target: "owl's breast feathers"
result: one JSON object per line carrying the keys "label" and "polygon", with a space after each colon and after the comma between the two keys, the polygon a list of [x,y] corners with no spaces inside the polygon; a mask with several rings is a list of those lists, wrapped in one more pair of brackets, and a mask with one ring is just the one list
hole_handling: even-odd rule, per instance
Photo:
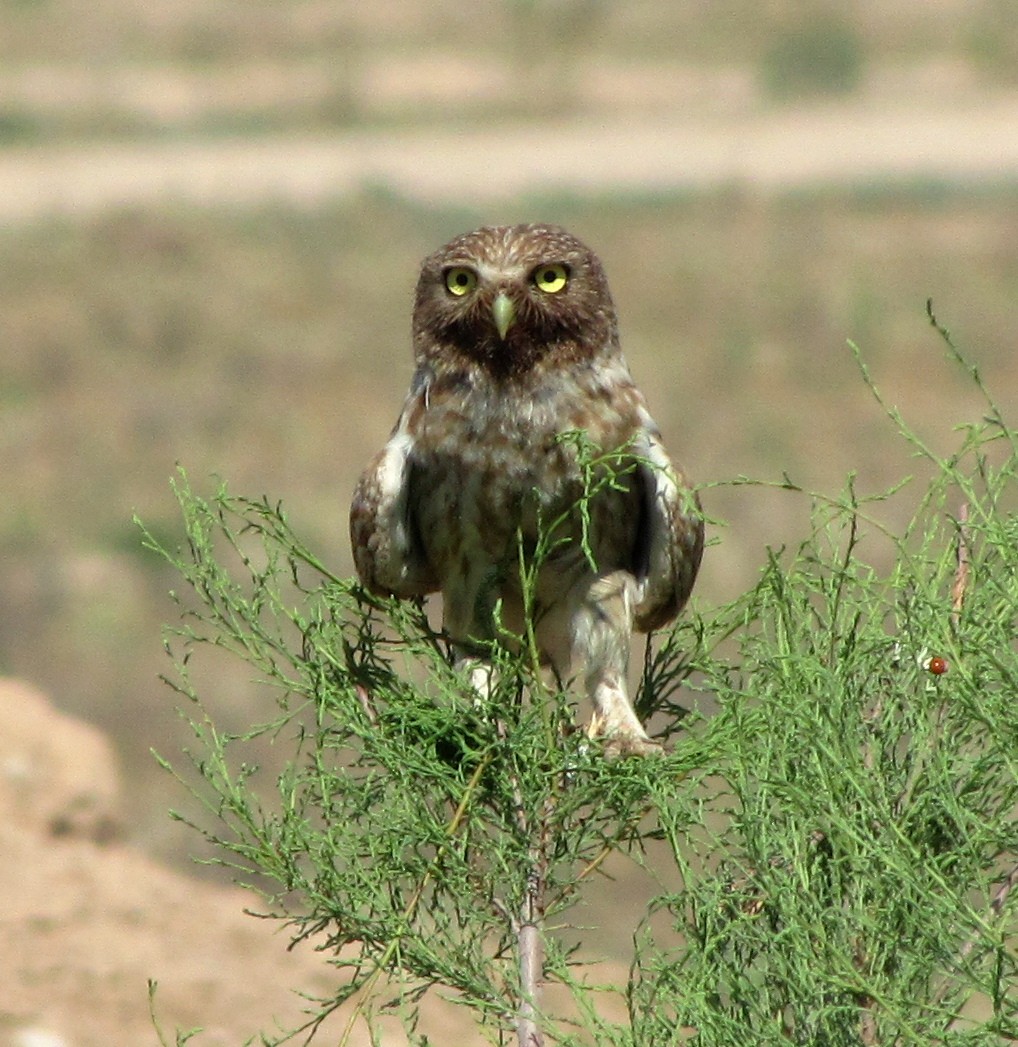
{"label": "owl's breast feathers", "polygon": [[[520,533],[528,550],[536,543],[539,529],[558,519],[566,542],[556,548],[539,578],[539,598],[550,602],[571,573],[588,568],[581,542],[593,553],[599,572],[624,568],[636,577],[635,625],[644,632],[663,625],[677,614],[689,595],[702,553],[702,524],[696,500],[668,458],[655,425],[621,358],[530,375],[530,381],[505,387],[478,370],[436,370],[422,362],[391,438],[360,479],[351,510],[351,533],[357,571],[363,583],[374,592],[405,597],[443,590],[449,632],[482,634],[480,599],[487,603],[519,587],[512,571]],[[575,444],[561,439],[570,430],[581,431],[600,452],[627,451],[633,457],[622,467],[616,458],[614,482],[603,484],[582,515],[575,508],[584,493]]]}

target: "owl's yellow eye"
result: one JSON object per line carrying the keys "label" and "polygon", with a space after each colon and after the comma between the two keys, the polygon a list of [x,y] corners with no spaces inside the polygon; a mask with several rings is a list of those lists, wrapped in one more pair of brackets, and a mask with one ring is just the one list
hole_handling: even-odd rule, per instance
{"label": "owl's yellow eye", "polygon": [[461,296],[465,295],[474,289],[477,283],[477,275],[473,270],[465,267],[452,267],[445,272],[445,284],[448,291],[455,296]]}
{"label": "owl's yellow eye", "polygon": [[540,266],[533,273],[534,284],[542,291],[549,294],[554,294],[559,292],[567,285],[569,273],[566,267],[560,264],[549,264]]}

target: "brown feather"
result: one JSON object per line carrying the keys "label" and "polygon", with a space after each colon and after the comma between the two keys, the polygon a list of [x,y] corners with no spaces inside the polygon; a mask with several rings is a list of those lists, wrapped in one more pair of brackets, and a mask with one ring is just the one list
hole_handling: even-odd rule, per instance
{"label": "brown feather", "polygon": [[[620,349],[615,312],[604,271],[597,257],[572,235],[553,225],[486,227],[458,237],[423,262],[415,296],[412,337],[417,367],[411,390],[387,447],[373,460],[358,485],[351,514],[351,534],[358,573],[368,588],[404,597],[442,590],[446,630],[465,652],[496,636],[495,607],[501,606],[500,629],[523,631],[523,602],[518,571],[518,538],[532,555],[543,527],[559,520],[555,547],[538,574],[536,632],[544,656],[564,678],[577,668],[595,704],[595,727],[623,750],[646,751],[653,747],[632,711],[624,689],[630,632],[658,628],[676,616],[689,596],[703,552],[703,518],[681,472],[671,465],[642,395],[634,384]],[[587,529],[577,505],[585,493],[575,443],[562,436],[580,430],[588,442],[615,458],[616,477],[590,500]],[[509,296],[516,318],[503,340],[492,317],[497,295]],[[568,278],[555,292],[542,290],[539,274],[557,266]],[[447,273],[462,268],[474,275],[469,290],[447,287]]]}

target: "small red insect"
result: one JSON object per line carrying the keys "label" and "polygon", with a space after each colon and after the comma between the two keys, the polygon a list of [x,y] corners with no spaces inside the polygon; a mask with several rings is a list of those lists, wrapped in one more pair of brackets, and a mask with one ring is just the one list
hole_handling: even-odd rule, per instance
{"label": "small red insect", "polygon": [[941,656],[934,656],[928,659],[927,667],[928,671],[935,675],[942,675],[948,671],[949,666],[947,660]]}

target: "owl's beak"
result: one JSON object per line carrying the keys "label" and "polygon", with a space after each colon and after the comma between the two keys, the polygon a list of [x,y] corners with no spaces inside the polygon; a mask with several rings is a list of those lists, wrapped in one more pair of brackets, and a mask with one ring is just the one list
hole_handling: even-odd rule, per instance
{"label": "owl's beak", "polygon": [[510,297],[501,291],[495,298],[492,304],[492,314],[497,331],[501,340],[505,341],[508,332],[516,318],[516,306]]}

